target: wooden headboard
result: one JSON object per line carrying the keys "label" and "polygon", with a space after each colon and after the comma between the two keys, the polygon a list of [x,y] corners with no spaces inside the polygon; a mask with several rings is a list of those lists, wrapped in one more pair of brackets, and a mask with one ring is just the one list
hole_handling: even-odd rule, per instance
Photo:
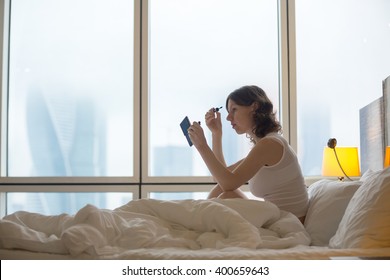
{"label": "wooden headboard", "polygon": [[383,169],[384,155],[386,146],[390,146],[390,76],[383,80],[383,95],[364,107],[360,109],[359,116],[360,114],[360,156],[361,172],[363,173],[369,169],[375,171]]}

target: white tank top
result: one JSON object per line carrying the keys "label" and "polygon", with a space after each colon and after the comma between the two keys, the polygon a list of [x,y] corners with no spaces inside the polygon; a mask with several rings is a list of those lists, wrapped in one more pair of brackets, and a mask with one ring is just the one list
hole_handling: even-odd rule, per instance
{"label": "white tank top", "polygon": [[299,163],[295,152],[284,138],[279,133],[271,133],[264,137],[274,139],[282,144],[283,148],[283,154],[281,160],[276,164],[272,166],[265,166],[260,169],[249,182],[249,187],[252,194],[265,200],[273,203],[281,209],[292,213],[299,217],[305,217],[309,202],[307,190]]}

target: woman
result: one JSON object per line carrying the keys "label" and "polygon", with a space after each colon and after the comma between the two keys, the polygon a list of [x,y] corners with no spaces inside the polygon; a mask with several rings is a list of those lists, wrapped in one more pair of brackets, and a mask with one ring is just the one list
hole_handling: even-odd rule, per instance
{"label": "woman", "polygon": [[209,198],[247,198],[239,188],[249,181],[249,187],[252,194],[276,205],[282,210],[293,212],[303,223],[308,205],[308,196],[302,173],[295,153],[281,134],[281,125],[276,119],[272,103],[263,90],[256,86],[244,86],[234,91],[227,97],[226,106],[228,113],[227,119],[237,134],[247,134],[254,146],[245,158],[227,168],[222,151],[222,125],[219,111],[211,108],[205,115],[206,124],[212,133],[212,150],[208,145],[202,128],[198,122],[194,122],[189,129],[189,135],[194,145],[200,154],[217,184],[209,194]]}

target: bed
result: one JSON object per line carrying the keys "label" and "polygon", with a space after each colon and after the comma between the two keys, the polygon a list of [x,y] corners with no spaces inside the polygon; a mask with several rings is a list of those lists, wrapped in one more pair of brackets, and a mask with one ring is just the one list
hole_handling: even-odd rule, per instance
{"label": "bed", "polygon": [[240,259],[313,259],[350,258],[357,257],[362,258],[387,259],[390,255],[390,168],[374,172],[368,170],[359,180],[343,182],[325,179],[319,180],[308,187],[310,203],[304,225],[293,214],[280,210],[270,202],[254,200],[228,199],[163,201],[150,199],[134,200],[114,210],[100,209],[88,204],[74,215],[65,214],[52,216],[20,211],[11,214],[0,220],[0,260],[23,259],[104,259],[182,260],[205,259],[209,260]]}

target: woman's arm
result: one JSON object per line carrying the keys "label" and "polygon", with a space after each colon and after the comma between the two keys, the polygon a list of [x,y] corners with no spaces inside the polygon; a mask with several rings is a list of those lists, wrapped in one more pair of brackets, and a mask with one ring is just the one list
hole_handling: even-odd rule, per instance
{"label": "woman's arm", "polygon": [[249,153],[247,157],[234,166],[235,167],[232,171],[225,167],[217,158],[207,144],[202,128],[198,123],[194,122],[194,124],[190,127],[189,132],[191,139],[214,178],[224,191],[231,191],[238,188],[250,180],[258,171],[262,167],[266,165],[273,165],[280,161],[283,153],[283,146],[279,143],[277,141],[265,138],[260,140]]}
{"label": "woman's arm", "polygon": [[206,113],[205,118],[205,122],[212,134],[212,150],[214,154],[221,163],[225,166],[227,166],[223,153],[222,138],[222,130],[221,113],[217,111],[216,113],[214,108],[212,108]]}
{"label": "woman's arm", "polygon": [[222,141],[222,135],[216,135],[212,134],[212,150],[214,154],[221,163],[226,167],[227,165],[223,154]]}

